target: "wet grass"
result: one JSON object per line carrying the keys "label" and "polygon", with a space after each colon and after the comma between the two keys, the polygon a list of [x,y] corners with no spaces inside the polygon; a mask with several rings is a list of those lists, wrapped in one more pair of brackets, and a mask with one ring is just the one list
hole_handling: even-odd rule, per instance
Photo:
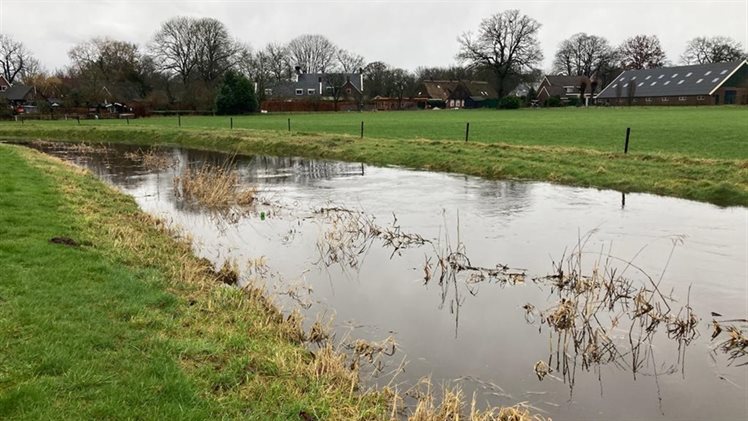
{"label": "wet grass", "polygon": [[313,355],[293,339],[292,330],[265,295],[254,288],[226,288],[210,264],[193,256],[188,242],[174,238],[162,223],[141,213],[133,200],[106,187],[91,175],[30,150],[0,144],[0,269],[4,275],[0,288],[0,418],[29,419],[113,418],[120,419],[191,419],[222,418],[275,419],[379,419],[388,407],[377,394],[361,394],[349,382],[357,373],[344,370],[333,355]]}
{"label": "wet grass", "polygon": [[[309,132],[299,132],[303,125],[294,125],[294,131],[264,130],[277,125],[280,116],[235,117],[235,130],[220,129],[220,117],[182,117],[183,127],[179,128],[168,118],[142,119],[127,126],[118,121],[85,121],[79,126],[72,121],[0,123],[0,137],[12,139],[42,139],[81,142],[115,142],[144,145],[179,145],[193,148],[248,154],[288,155],[364,162],[377,165],[399,165],[412,168],[470,174],[493,179],[535,180],[575,186],[615,189],[624,192],[646,192],[708,202],[722,206],[748,206],[748,144],[740,137],[748,131],[748,110],[744,107],[701,108],[550,110],[492,111],[453,111],[398,113],[351,113],[294,115],[290,118],[309,121]],[[457,124],[455,119],[492,122],[497,133],[512,134],[489,139],[482,137],[478,124],[470,124],[475,141],[465,142],[446,128],[446,124]],[[392,128],[378,134],[374,128],[364,139],[336,127],[337,122],[349,123],[369,117]],[[640,122],[634,126],[635,137],[628,155],[622,152],[624,122]],[[401,129],[411,118],[418,130],[411,132]]]}

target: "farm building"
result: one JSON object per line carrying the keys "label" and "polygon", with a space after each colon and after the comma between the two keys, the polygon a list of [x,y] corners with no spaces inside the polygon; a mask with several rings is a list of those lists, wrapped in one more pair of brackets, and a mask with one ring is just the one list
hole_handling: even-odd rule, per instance
{"label": "farm building", "polygon": [[496,107],[498,100],[498,95],[493,87],[487,81],[463,80],[428,80],[423,82],[415,96],[421,98],[427,98],[429,105],[433,107],[454,108],[469,108]]}
{"label": "farm building", "polygon": [[537,92],[537,99],[540,104],[545,104],[547,100],[554,97],[559,98],[562,104],[566,104],[572,101],[578,101],[583,102],[590,99],[594,94],[593,89],[597,89],[597,85],[589,77],[584,76],[546,75],[539,86]]}
{"label": "farm building", "polygon": [[348,110],[353,109],[360,109],[363,96],[363,73],[302,73],[298,67],[293,80],[266,84],[262,93],[265,99],[262,104],[263,109],[271,111],[330,111],[334,109]]}
{"label": "farm building", "polygon": [[621,105],[708,105],[731,104],[748,104],[748,62],[744,61],[722,63],[713,63],[653,69],[629,70],[623,72],[601,92],[596,98],[598,104]]}

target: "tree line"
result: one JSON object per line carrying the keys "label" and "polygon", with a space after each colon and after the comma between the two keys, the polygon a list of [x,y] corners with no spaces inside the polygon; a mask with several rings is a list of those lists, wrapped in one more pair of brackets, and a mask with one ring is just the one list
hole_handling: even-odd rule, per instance
{"label": "tree line", "polygon": [[[254,104],[264,99],[264,87],[292,79],[296,69],[310,73],[354,73],[363,70],[365,93],[370,99],[379,96],[402,98],[416,96],[421,82],[431,79],[472,79],[490,81],[501,98],[520,82],[535,82],[543,74],[538,68],[544,57],[538,39],[542,24],[517,10],[506,10],[483,19],[475,32],[469,30],[458,37],[459,49],[455,56],[460,65],[448,67],[420,67],[412,71],[391,66],[382,61],[367,61],[363,56],[339,47],[321,34],[302,34],[287,43],[270,43],[256,50],[233,36],[221,21],[211,18],[175,17],[161,24],[145,46],[106,37],[96,37],[73,46],[68,52],[69,62],[64,68],[48,73],[23,43],[6,34],[0,34],[0,64],[3,75],[9,83],[19,82],[36,87],[43,96],[63,99],[71,107],[91,106],[106,100],[136,102],[150,109],[181,109],[214,110],[220,101],[238,101],[226,85],[259,88],[252,93]],[[616,46],[601,36],[580,32],[560,42],[554,56],[553,74],[588,76],[604,86],[622,70],[662,67],[670,64],[657,36],[642,34],[633,36]],[[740,60],[747,56],[740,43],[729,37],[696,37],[686,43],[680,62],[690,64]]]}

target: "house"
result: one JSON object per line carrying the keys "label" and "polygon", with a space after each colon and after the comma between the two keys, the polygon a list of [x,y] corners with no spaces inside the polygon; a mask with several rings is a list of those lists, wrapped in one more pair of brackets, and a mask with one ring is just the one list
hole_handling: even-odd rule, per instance
{"label": "house", "polygon": [[420,109],[425,109],[429,98],[421,97],[404,97],[400,98],[396,97],[375,96],[372,100],[375,109],[379,111],[399,110]]}
{"label": "house", "polygon": [[[559,98],[562,104],[567,104],[574,101],[586,102],[591,98],[594,93],[592,92],[594,81],[588,77],[583,75],[579,76],[551,75],[546,75],[543,79],[537,90],[537,99],[540,104],[545,104],[547,100],[553,97]],[[584,98],[582,98],[582,90],[584,87]]]}
{"label": "house", "polygon": [[5,91],[9,88],[11,87],[11,85],[5,77],[4,75],[0,75],[0,92],[4,92]]}
{"label": "house", "polygon": [[15,84],[0,92],[0,98],[6,101],[9,107],[18,113],[31,112],[35,111],[36,107],[33,106],[33,102],[36,98],[36,91],[34,87],[26,85]]}
{"label": "house", "polygon": [[[271,82],[266,84],[263,91],[265,99],[262,105],[263,109],[273,111],[315,111],[326,110],[340,106],[344,109],[360,109],[363,98],[363,75],[361,71],[357,73],[302,73],[297,66],[295,78],[290,81]],[[286,103],[291,102],[300,103],[295,106],[280,106],[280,101]]]}
{"label": "house", "polygon": [[596,97],[597,103],[613,105],[693,105],[748,104],[748,62],[742,61],[702,64],[653,69],[629,70],[623,72]]}
{"label": "house", "polygon": [[493,87],[487,81],[461,80],[428,80],[423,82],[416,94],[417,98],[426,98],[428,103],[432,107],[455,108],[469,108],[496,107],[498,100],[498,95]]}

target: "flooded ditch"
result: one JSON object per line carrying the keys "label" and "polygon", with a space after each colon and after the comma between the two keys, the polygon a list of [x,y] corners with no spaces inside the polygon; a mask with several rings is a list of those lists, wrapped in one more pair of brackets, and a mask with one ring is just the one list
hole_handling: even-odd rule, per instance
{"label": "flooded ditch", "polygon": [[[748,411],[747,329],[748,303],[748,211],[650,195],[595,190],[536,183],[485,180],[474,177],[364,166],[360,164],[262,156],[246,157],[173,148],[144,152],[130,146],[74,147],[38,143],[33,147],[79,164],[134,198],[143,209],[189,232],[194,239],[196,253],[221,267],[227,260],[242,269],[241,282],[261,282],[288,315],[298,309],[308,329],[315,321],[332,326],[334,343],[368,366],[365,384],[390,385],[405,391],[427,376],[434,385],[458,385],[480,405],[512,405],[523,401],[539,414],[558,420],[595,419],[744,419]],[[241,192],[253,195],[214,212],[185,196],[184,178],[208,164],[226,168],[227,159]]]}

